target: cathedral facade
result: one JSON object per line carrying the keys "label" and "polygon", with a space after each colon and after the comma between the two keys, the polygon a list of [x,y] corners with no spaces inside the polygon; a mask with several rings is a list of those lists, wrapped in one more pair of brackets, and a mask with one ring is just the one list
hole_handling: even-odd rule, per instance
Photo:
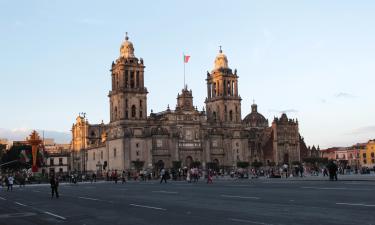
{"label": "cathedral facade", "polygon": [[72,127],[72,165],[74,169],[80,171],[125,170],[140,168],[158,170],[163,167],[170,168],[176,165],[188,168],[194,166],[205,168],[209,166],[216,168],[235,168],[238,162],[260,162],[265,166],[272,166],[301,161],[301,156],[309,156],[309,150],[299,132],[298,120],[290,119],[283,113],[280,118],[275,118],[270,126],[267,119],[259,113],[255,102],[251,108],[251,112],[242,119],[241,106],[241,99],[238,89],[238,79],[237,70],[233,70],[229,67],[227,56],[220,50],[216,57],[212,71],[207,73],[206,79],[207,87],[206,107],[200,111],[194,106],[192,90],[185,86],[177,96],[177,103],[174,109],[168,107],[165,111],[147,114],[147,99],[148,91],[144,84],[145,75],[144,70],[145,66],[142,58],[137,58],[134,53],[134,47],[127,36],[121,46],[119,59],[112,63],[111,72],[111,89],[108,95],[110,103],[110,124],[90,124],[84,115],[79,115]]}

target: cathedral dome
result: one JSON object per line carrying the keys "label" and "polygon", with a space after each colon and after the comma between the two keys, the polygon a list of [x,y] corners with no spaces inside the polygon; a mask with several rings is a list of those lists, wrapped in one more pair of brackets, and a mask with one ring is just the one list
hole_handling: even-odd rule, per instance
{"label": "cathedral dome", "polygon": [[224,68],[228,68],[228,60],[226,55],[222,52],[221,47],[220,45],[220,47],[219,54],[217,55],[215,59],[214,67],[215,71],[217,69]]}
{"label": "cathedral dome", "polygon": [[129,41],[129,39],[127,35],[127,32],[126,35],[125,40],[122,44],[120,48],[120,56],[126,58],[135,58],[134,51],[133,43]]}
{"label": "cathedral dome", "polygon": [[268,127],[268,120],[261,114],[257,112],[257,105],[255,104],[251,105],[252,109],[251,113],[246,116],[243,120],[243,122],[247,125],[245,126],[254,127]]}

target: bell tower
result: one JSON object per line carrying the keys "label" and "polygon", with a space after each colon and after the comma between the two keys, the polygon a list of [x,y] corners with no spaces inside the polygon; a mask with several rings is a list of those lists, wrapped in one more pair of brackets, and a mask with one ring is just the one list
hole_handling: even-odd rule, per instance
{"label": "bell tower", "polygon": [[111,74],[112,80],[112,86],[108,96],[110,99],[110,122],[143,120],[147,120],[147,96],[148,92],[144,85],[144,63],[142,58],[139,59],[135,57],[133,43],[129,41],[129,38],[126,32],[125,40],[121,45],[119,58],[114,62],[112,62]]}
{"label": "bell tower", "polygon": [[207,113],[207,118],[210,123],[221,123],[226,124],[241,123],[241,98],[238,94],[238,81],[237,70],[232,71],[228,65],[228,61],[227,57],[223,52],[220,45],[219,53],[216,57],[214,65],[214,69],[210,72],[212,73],[207,72],[207,76],[206,80],[207,84],[207,97],[205,101],[206,105]]}

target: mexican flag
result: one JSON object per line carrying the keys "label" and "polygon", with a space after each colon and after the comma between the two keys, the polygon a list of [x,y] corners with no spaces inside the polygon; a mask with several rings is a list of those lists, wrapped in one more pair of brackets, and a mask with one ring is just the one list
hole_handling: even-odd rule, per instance
{"label": "mexican flag", "polygon": [[183,57],[184,63],[188,63],[188,62],[190,58],[191,57],[187,55],[183,55]]}

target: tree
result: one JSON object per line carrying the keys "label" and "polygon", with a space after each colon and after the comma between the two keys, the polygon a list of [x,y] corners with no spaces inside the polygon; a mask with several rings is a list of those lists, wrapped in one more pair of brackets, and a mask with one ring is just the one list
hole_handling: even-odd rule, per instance
{"label": "tree", "polygon": [[2,144],[0,144],[0,163],[2,160],[2,158],[5,153],[6,145]]}
{"label": "tree", "polygon": [[173,169],[177,169],[176,170],[180,168],[181,168],[182,162],[180,161],[172,161],[172,163]]}
{"label": "tree", "polygon": [[237,167],[242,168],[244,169],[249,167],[250,163],[249,165],[249,162],[243,161],[238,161],[237,163]]}
{"label": "tree", "polygon": [[294,161],[293,160],[292,165],[298,165],[298,166],[302,164],[298,161]]}
{"label": "tree", "polygon": [[200,167],[201,163],[200,161],[195,161],[191,163],[191,166],[194,167]]}
{"label": "tree", "polygon": [[263,164],[262,162],[254,161],[251,165],[252,167],[257,168],[261,167]]}
{"label": "tree", "polygon": [[22,150],[31,151],[31,146],[27,145],[14,145],[6,152],[5,153],[2,158],[2,163],[10,163],[1,167],[1,169],[7,169],[16,170],[26,168],[30,168],[31,164],[31,162],[29,163],[24,163],[19,160],[20,158],[20,154]]}
{"label": "tree", "polygon": [[133,164],[136,170],[139,171],[143,168],[144,165],[144,161],[135,160],[137,161],[132,161]]}

